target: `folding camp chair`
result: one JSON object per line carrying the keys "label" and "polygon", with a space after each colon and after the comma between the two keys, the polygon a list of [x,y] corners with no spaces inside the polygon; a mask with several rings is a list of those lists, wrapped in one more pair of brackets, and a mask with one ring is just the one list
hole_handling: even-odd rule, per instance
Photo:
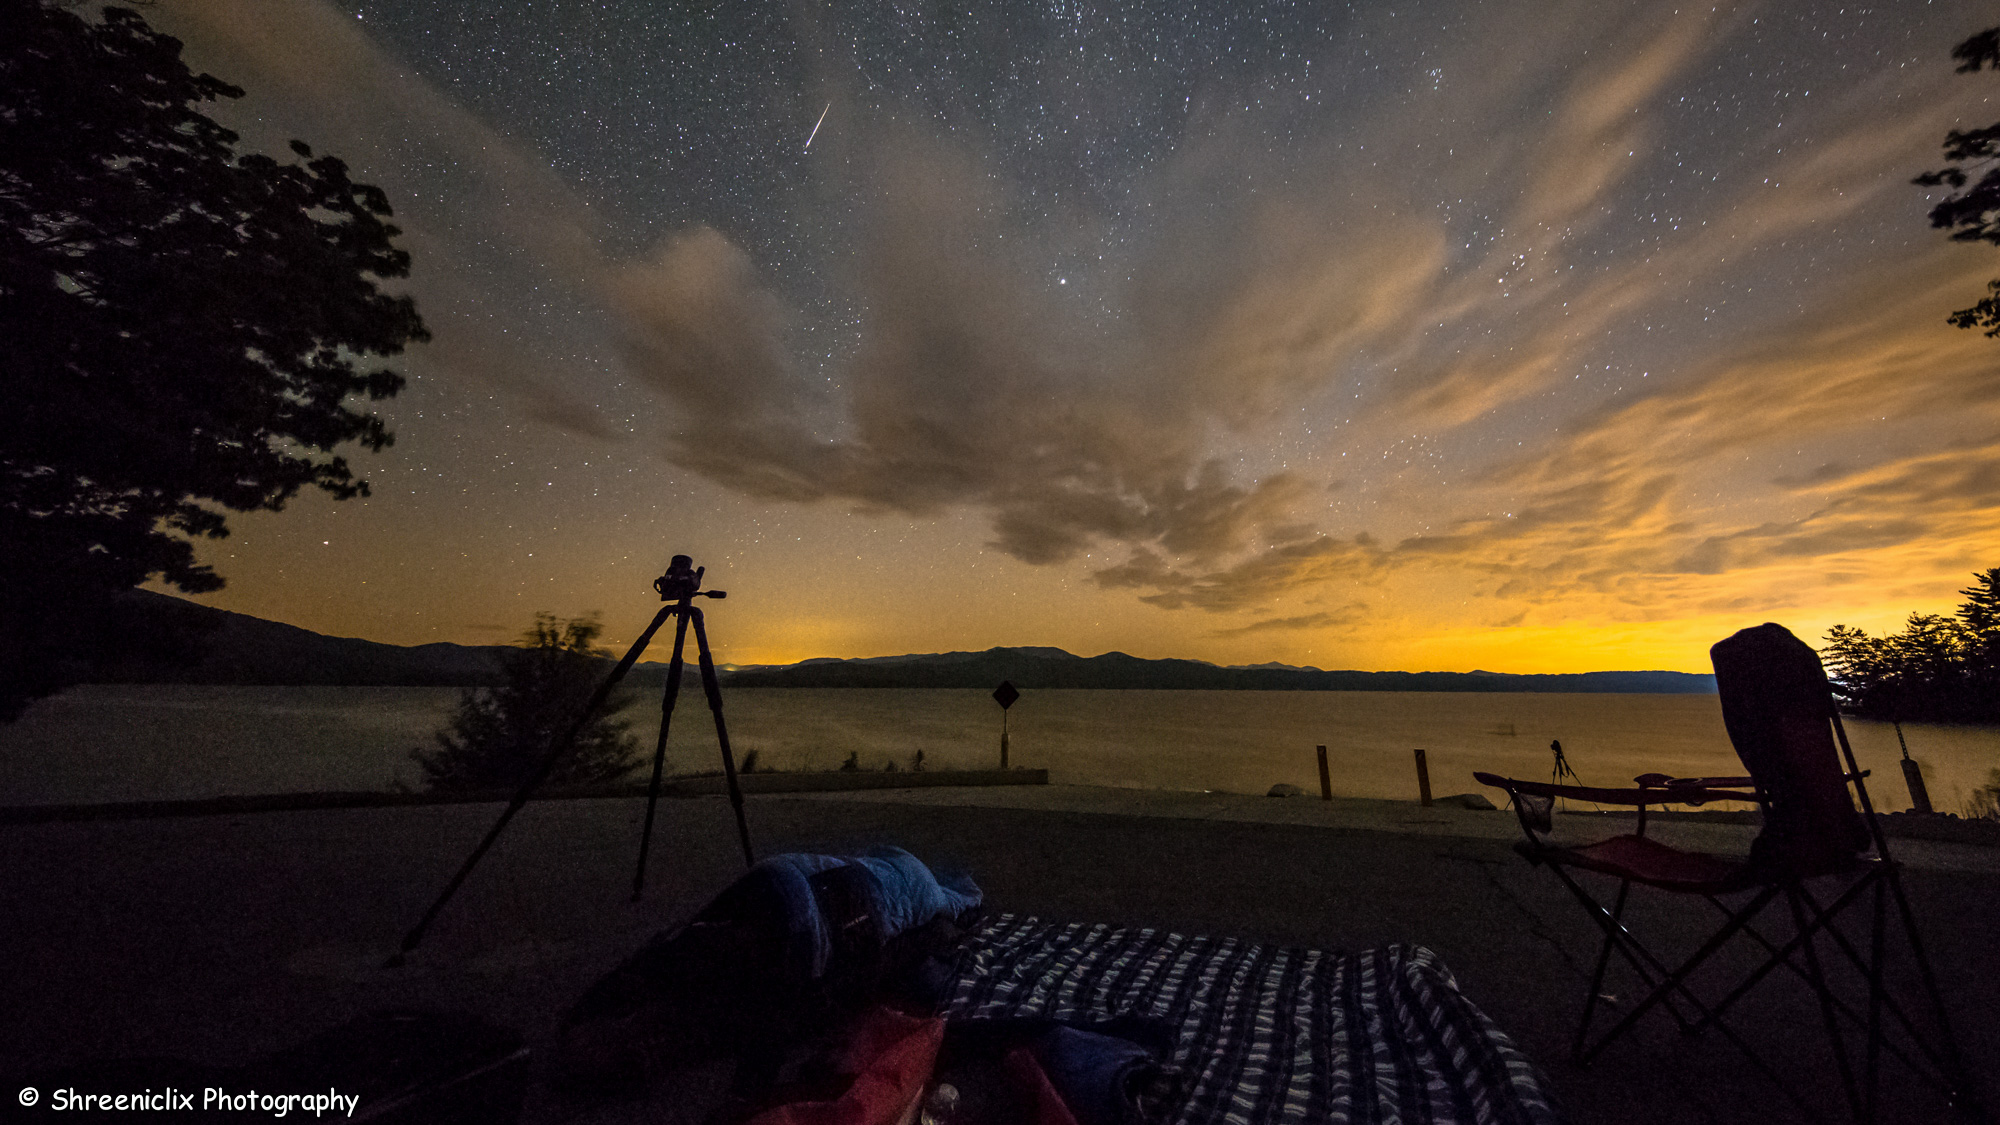
{"label": "folding camp chair", "polygon": [[[1812,1109],[1722,1017],[1753,987],[1780,966],[1806,982],[1816,995],[1848,1103],[1857,1122],[1876,1119],[1880,1054],[1885,1049],[1937,1086],[1972,1120],[1990,1120],[1976,1104],[1966,1066],[1950,1033],[1943,1001],[1900,879],[1835,707],[1825,674],[1814,650],[1775,623],[1740,631],[1711,649],[1726,730],[1750,776],[1676,779],[1654,772],[1637,777],[1635,789],[1606,789],[1515,780],[1479,772],[1478,781],[1508,791],[1527,837],[1517,848],[1532,864],[1548,866],[1605,933],[1573,1044],[1573,1061],[1582,1066],[1656,1007],[1664,1007],[1686,1033],[1716,1028],[1811,1116]],[[1680,850],[1645,836],[1648,806],[1754,800],[1762,811],[1763,827],[1745,860]],[[1723,926],[1680,966],[1672,968],[1641,943],[1623,922],[1628,895],[1634,884],[1709,901],[1724,915]],[[1575,848],[1548,841],[1557,797],[1638,808],[1637,831]],[[1886,910],[1891,897],[1935,1023],[1927,1035],[1884,981]],[[1740,934],[1762,947],[1769,957],[1721,999],[1709,1004],[1689,986],[1690,975]],[[1589,1033],[1614,949],[1650,991],[1594,1042]],[[1832,986],[1825,960],[1842,955],[1866,983],[1865,1013]],[[1873,917],[1866,954],[1834,922],[1845,909],[1866,904]],[[1781,901],[1790,917],[1792,936],[1780,942],[1752,925],[1765,908]],[[1579,883],[1576,872],[1594,872],[1617,879],[1616,896],[1608,910]],[[1861,1066],[1850,1055],[1844,1026],[1865,1031]],[[1904,1040],[1886,1036],[1885,1010]],[[1732,907],[1722,899],[1741,894],[1750,898]]]}

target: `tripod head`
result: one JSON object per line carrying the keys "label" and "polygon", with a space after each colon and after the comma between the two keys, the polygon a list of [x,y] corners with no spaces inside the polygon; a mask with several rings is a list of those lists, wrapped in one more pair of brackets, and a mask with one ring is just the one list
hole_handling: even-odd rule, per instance
{"label": "tripod head", "polygon": [[690,555],[672,555],[667,572],[652,583],[664,602],[684,602],[696,596],[702,596],[719,599],[727,597],[725,591],[700,591],[700,584],[706,567],[694,567]]}

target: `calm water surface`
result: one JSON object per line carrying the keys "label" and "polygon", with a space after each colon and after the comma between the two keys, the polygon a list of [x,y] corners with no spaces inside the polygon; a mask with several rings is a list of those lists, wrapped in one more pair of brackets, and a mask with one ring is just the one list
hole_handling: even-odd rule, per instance
{"label": "calm water surface", "polygon": [[[1164,691],[1038,691],[1026,693],[1008,715],[1012,764],[1047,768],[1057,783],[1261,793],[1279,781],[1318,791],[1314,746],[1328,745],[1335,791],[1343,796],[1415,797],[1413,748],[1425,748],[1436,794],[1474,791],[1473,769],[1525,777],[1548,777],[1550,739],[1559,739],[1585,784],[1620,785],[1649,770],[1684,776],[1740,772],[1712,695],[1667,695]],[[459,696],[455,688],[85,686],[43,702],[0,734],[0,804],[166,799],[249,793],[390,788],[420,781],[408,754],[446,720]],[[983,690],[743,689],[724,693],[730,734],[739,754],[757,750],[762,764],[788,769],[834,768],[854,752],[867,770],[907,764],[919,749],[932,768],[997,766],[1001,712]],[[1905,724],[1904,733],[1939,809],[1958,811],[2000,765],[2000,729]],[[1907,808],[1894,729],[1886,724],[1850,720],[1846,726],[1879,804]],[[668,750],[671,771],[718,769],[713,721],[696,691],[678,705]],[[643,699],[625,713],[648,750],[659,728],[657,703]]]}

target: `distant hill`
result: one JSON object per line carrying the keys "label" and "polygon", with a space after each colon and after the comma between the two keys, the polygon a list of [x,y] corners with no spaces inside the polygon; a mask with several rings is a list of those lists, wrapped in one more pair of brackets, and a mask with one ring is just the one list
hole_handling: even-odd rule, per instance
{"label": "distant hill", "polygon": [[1228,667],[1181,659],[1147,660],[1116,652],[1085,658],[1052,648],[995,648],[980,652],[960,652],[851,660],[815,659],[788,666],[743,668],[726,675],[723,682],[737,687],[815,687],[990,688],[1007,679],[1020,689],[1326,690],[1369,691],[1615,693],[1714,693],[1714,676],[1666,671],[1613,671],[1570,674],[1522,675],[1476,671],[1467,673],[1331,671],[1275,665]]}
{"label": "distant hill", "polygon": [[[721,683],[733,687],[863,688],[991,688],[1006,679],[1022,689],[1322,690],[1595,693],[1714,693],[1714,676],[1662,671],[1616,671],[1547,675],[1493,673],[1329,671],[1271,663],[1236,668],[1180,659],[1147,660],[1116,652],[1085,658],[1051,647],[1009,648],[854,659],[818,658],[781,666],[750,666],[721,670]],[[149,615],[183,619],[205,630],[206,656],[191,664],[132,655],[99,668],[96,682],[304,685],[477,686],[497,681],[502,646],[465,646],[443,642],[409,647],[333,636],[149,592],[133,591],[134,604]],[[637,664],[627,681],[657,688],[664,680],[664,663]],[[688,690],[698,690],[698,674],[691,660],[683,677]]]}
{"label": "distant hill", "polygon": [[399,646],[351,638],[329,637],[316,632],[137,589],[128,594],[136,611],[153,618],[178,619],[203,632],[204,657],[192,664],[134,655],[102,664],[90,679],[98,682],[275,685],[343,685],[472,686],[498,682],[498,654],[506,646],[466,646],[444,642],[415,646]]}

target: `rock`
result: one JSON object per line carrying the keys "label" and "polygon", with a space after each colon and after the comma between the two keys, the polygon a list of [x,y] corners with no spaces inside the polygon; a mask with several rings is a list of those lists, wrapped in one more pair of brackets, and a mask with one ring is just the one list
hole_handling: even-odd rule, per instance
{"label": "rock", "polygon": [[1292,797],[1305,795],[1305,790],[1298,786],[1284,783],[1272,786],[1267,795],[1271,797]]}
{"label": "rock", "polygon": [[1435,805],[1455,806],[1471,810],[1491,811],[1497,808],[1485,795],[1474,793],[1465,793],[1433,799]]}

